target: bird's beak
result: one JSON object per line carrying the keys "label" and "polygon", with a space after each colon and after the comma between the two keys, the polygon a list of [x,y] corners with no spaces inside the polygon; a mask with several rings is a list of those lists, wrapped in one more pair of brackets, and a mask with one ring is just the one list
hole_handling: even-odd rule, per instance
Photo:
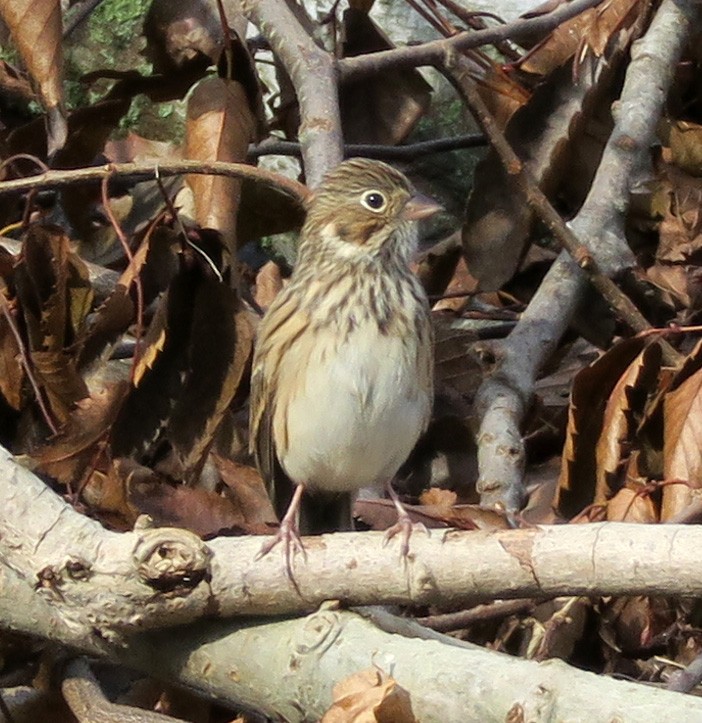
{"label": "bird's beak", "polygon": [[422,194],[414,194],[408,201],[400,214],[403,220],[408,220],[413,221],[427,218],[444,209],[441,205],[432,199]]}

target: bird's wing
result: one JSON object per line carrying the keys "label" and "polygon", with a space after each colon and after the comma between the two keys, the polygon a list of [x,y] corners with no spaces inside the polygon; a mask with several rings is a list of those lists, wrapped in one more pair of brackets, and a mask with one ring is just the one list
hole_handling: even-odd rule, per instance
{"label": "bird's wing", "polygon": [[299,310],[297,300],[287,293],[287,289],[280,293],[259,327],[252,369],[250,412],[250,449],[255,456],[256,462],[277,508],[280,497],[278,486],[285,475],[279,464],[277,451],[281,445],[286,448],[287,439],[276,440],[273,423],[280,391],[280,366],[283,359],[309,322],[308,316]]}

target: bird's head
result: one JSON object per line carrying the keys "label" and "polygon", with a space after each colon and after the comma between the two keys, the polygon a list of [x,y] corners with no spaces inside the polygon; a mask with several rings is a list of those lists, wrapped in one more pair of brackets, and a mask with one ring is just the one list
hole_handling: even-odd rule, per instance
{"label": "bird's head", "polygon": [[301,235],[306,243],[320,243],[348,257],[378,253],[390,238],[411,245],[416,241],[415,225],[418,220],[432,215],[442,208],[438,203],[416,192],[403,174],[385,163],[367,159],[353,159],[345,161],[328,173],[308,201],[308,215]]}

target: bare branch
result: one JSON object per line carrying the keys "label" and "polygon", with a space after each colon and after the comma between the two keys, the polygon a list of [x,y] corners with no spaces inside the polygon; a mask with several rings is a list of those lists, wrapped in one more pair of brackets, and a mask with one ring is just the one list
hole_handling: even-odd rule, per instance
{"label": "bare branch", "polygon": [[[702,542],[702,529],[695,527],[612,524],[561,526],[491,532],[436,531],[430,536],[417,532],[412,538],[409,565],[400,564],[397,547],[383,547],[383,533],[347,533],[305,539],[307,556],[294,559],[294,574],[301,596],[284,573],[285,557],[272,553],[257,561],[262,538],[218,538],[206,544],[188,531],[170,528],[140,529],[120,534],[107,531],[63,502],[29,471],[21,467],[5,452],[0,458],[0,504],[5,513],[0,522],[0,560],[37,589],[37,604],[50,603],[52,626],[60,623],[99,649],[105,639],[120,638],[132,631],[180,624],[201,618],[253,614],[275,614],[310,611],[329,598],[357,605],[401,603],[447,605],[515,597],[542,598],[563,595],[659,594],[692,596],[702,594],[702,562],[696,552]],[[0,608],[0,621],[13,620],[14,612]]]}
{"label": "bare branch", "polygon": [[[372,144],[346,144],[343,149],[344,157],[363,157],[389,161],[410,161],[426,155],[458,150],[480,147],[486,145],[486,138],[481,134],[467,134],[449,138],[442,138],[395,146]],[[271,138],[249,148],[248,158],[254,159],[269,155],[277,155],[301,157],[302,149],[299,143]]]}
{"label": "bare branch", "polygon": [[[391,676],[410,693],[414,715],[428,723],[462,720],[498,721],[543,718],[545,704],[552,719],[567,720],[587,702],[588,720],[620,720],[624,723],[656,723],[661,720],[696,720],[702,716],[702,700],[577,670],[556,659],[543,663],[521,660],[423,630],[412,637],[384,632],[359,615],[326,606],[308,617],[267,622],[199,622],[173,630],[136,634],[119,644],[81,638],[73,629],[64,627],[51,615],[51,609],[12,569],[0,564],[2,620],[18,631],[41,635],[143,671],[171,683],[180,683],[214,698],[261,711],[276,720],[301,721],[321,718],[332,702],[332,688],[339,680],[372,666]],[[35,618],[36,602],[44,603],[46,615]]]}
{"label": "bare branch", "polygon": [[24,192],[37,188],[54,188],[77,184],[87,181],[97,181],[114,176],[133,180],[134,182],[152,180],[158,176],[169,176],[185,174],[205,174],[220,175],[249,180],[265,185],[290,196],[302,204],[310,192],[303,184],[275,172],[241,163],[191,161],[180,160],[167,163],[119,163],[69,170],[53,170],[31,177],[0,181],[0,196],[12,193]]}
{"label": "bare branch", "polygon": [[466,50],[509,39],[517,41],[526,37],[530,37],[537,33],[547,33],[565,21],[592,7],[597,6],[602,0],[575,0],[563,3],[551,13],[527,19],[519,19],[513,22],[485,30],[463,32],[449,38],[429,42],[415,46],[408,46],[385,51],[338,60],[337,65],[342,82],[352,78],[356,79],[365,75],[379,72],[388,68],[411,67],[442,64],[447,53]]}
{"label": "bare branch", "polygon": [[[702,702],[573,670],[557,660],[542,664],[510,658],[430,633],[411,639],[381,631],[351,613],[325,608],[306,619],[260,623],[222,621],[216,617],[311,610],[329,598],[365,604],[381,602],[456,605],[469,600],[582,594],[593,595],[646,594],[696,596],[702,595],[701,528],[692,526],[602,523],[493,532],[434,531],[431,537],[416,532],[405,566],[399,561],[396,549],[383,547],[381,533],[337,534],[305,539],[309,558],[296,560],[295,573],[303,599],[284,575],[284,559],[273,554],[256,562],[261,538],[217,538],[206,545],[193,535],[178,529],[137,529],[132,533],[115,534],[71,509],[30,472],[5,453],[0,459],[0,538],[0,620],[3,628],[42,637],[194,688],[212,697],[237,702],[287,720],[318,719],[330,704],[332,684],[350,673],[379,664],[410,692],[416,716],[425,721],[464,720],[456,711],[477,710],[471,720],[504,720],[513,705],[529,706],[543,700],[534,690],[551,689],[554,711],[571,710],[579,696],[589,700],[589,713],[594,720],[620,702],[628,692],[654,717],[634,717],[630,720],[660,720],[661,706],[682,720],[702,716]],[[153,630],[186,622],[175,635],[172,629]],[[436,681],[446,688],[437,699]],[[436,683],[426,688],[427,674]],[[295,676],[287,674],[294,659]]]}

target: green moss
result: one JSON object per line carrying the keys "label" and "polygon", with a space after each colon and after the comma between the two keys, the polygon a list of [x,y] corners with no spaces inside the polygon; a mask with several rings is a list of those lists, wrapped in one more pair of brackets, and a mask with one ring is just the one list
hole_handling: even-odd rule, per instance
{"label": "green moss", "polygon": [[108,0],[97,7],[88,21],[88,33],[90,43],[113,68],[117,65],[122,51],[132,49],[135,37],[140,34],[144,17],[150,4],[150,0]]}

